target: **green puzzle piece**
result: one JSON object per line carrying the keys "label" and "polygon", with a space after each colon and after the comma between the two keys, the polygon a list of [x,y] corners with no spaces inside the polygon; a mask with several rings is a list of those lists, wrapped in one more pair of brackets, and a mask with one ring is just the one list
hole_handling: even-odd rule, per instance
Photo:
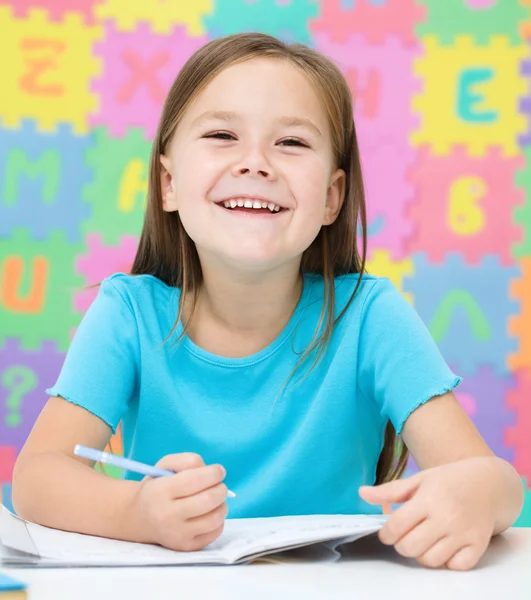
{"label": "green puzzle piece", "polygon": [[145,139],[143,132],[137,129],[129,129],[125,137],[116,139],[109,136],[105,128],[99,128],[94,131],[95,146],[87,152],[87,161],[94,171],[94,181],[85,188],[83,196],[85,201],[91,205],[92,217],[84,222],[82,227],[83,233],[99,232],[104,243],[111,245],[117,245],[122,235],[140,235],[144,217],[147,193],[148,171],[151,142]]}
{"label": "green puzzle piece", "polygon": [[[59,350],[64,351],[69,347],[72,329],[78,325],[81,315],[73,310],[73,295],[82,289],[84,283],[83,278],[75,274],[75,257],[86,250],[84,243],[73,244],[67,241],[62,232],[52,232],[46,241],[34,241],[25,229],[15,229],[10,237],[0,240],[0,347],[9,337],[16,337],[20,342],[21,348],[29,350],[37,350],[43,340],[56,341]],[[39,271],[42,276],[42,285],[38,281]]]}
{"label": "green puzzle piece", "polygon": [[516,176],[516,185],[524,190],[525,194],[525,202],[522,206],[518,206],[514,211],[514,220],[516,224],[521,225],[523,230],[522,243],[515,244],[513,248],[513,257],[518,260],[526,256],[531,256],[531,145],[523,149],[526,164],[524,168],[519,171]]}
{"label": "green puzzle piece", "polygon": [[480,45],[487,45],[491,36],[500,35],[506,36],[514,44],[522,44],[519,32],[519,23],[528,17],[528,10],[516,0],[498,0],[489,8],[476,10],[467,5],[466,0],[418,0],[419,4],[427,6],[427,16],[425,21],[416,25],[416,32],[418,36],[434,35],[438,37],[441,44],[447,45],[452,44],[455,37],[461,35],[472,36]]}
{"label": "green puzzle piece", "polygon": [[523,478],[525,489],[525,495],[524,506],[520,515],[514,525],[516,527],[531,527],[531,489],[527,486],[527,482],[525,478]]}
{"label": "green puzzle piece", "polygon": [[282,3],[278,0],[256,0],[249,2],[242,0],[216,0],[214,13],[203,17],[203,24],[210,37],[217,37],[245,32],[261,32],[277,37],[286,42],[297,42],[311,45],[311,34],[308,28],[309,20],[315,18],[319,15],[319,6],[316,1],[308,0],[292,0],[288,3]]}

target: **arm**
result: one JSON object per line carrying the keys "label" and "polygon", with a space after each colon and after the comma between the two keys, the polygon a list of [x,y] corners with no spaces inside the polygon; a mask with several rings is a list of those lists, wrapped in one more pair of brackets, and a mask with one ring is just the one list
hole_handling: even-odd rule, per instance
{"label": "arm", "polygon": [[382,542],[391,545],[403,556],[416,558],[419,563],[431,567],[447,566],[452,569],[466,570],[475,566],[487,548],[491,537],[510,527],[522,509],[524,497],[522,483],[516,470],[507,462],[494,456],[451,392],[433,398],[413,411],[405,422],[402,434],[404,440],[422,471],[411,477],[372,487],[360,487],[360,495],[370,503],[402,504],[391,516],[379,533]]}
{"label": "arm", "polygon": [[414,410],[405,423],[402,434],[403,439],[420,469],[428,469],[456,461],[471,460],[482,476],[482,491],[494,506],[495,516],[494,535],[502,532],[512,525],[520,513],[524,500],[524,492],[520,476],[512,465],[494,455],[460,405],[453,393],[449,392],[428,402]]}
{"label": "arm", "polygon": [[91,462],[74,456],[73,451],[75,444],[82,444],[100,449],[104,449],[111,436],[111,429],[102,421],[86,410],[59,397],[51,397],[43,409],[16,462],[13,474],[13,506],[22,518],[50,527],[105,537],[134,541],[144,541],[142,532],[136,529],[137,519],[131,518],[132,501],[138,482],[112,479],[94,470]]}

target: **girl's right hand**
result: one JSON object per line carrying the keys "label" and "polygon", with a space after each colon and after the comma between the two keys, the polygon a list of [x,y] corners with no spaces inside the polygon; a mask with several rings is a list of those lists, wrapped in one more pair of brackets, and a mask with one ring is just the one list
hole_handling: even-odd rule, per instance
{"label": "girl's right hand", "polygon": [[176,551],[196,551],[211,543],[221,535],[228,510],[226,499],[228,490],[226,485],[222,482],[226,474],[224,468],[220,465],[205,466],[201,456],[191,453],[183,453],[165,456],[157,463],[157,467],[177,472],[175,475],[156,478],[145,477],[140,483],[133,499],[134,512],[146,540]]}

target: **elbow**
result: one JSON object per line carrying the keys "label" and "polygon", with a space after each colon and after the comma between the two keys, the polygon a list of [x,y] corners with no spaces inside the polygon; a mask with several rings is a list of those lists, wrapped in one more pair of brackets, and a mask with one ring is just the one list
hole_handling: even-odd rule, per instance
{"label": "elbow", "polygon": [[14,466],[12,477],[11,502],[17,515],[26,520],[31,520],[32,506],[32,498],[36,491],[32,489],[31,464],[34,459],[27,457],[25,459],[21,453],[17,459]]}

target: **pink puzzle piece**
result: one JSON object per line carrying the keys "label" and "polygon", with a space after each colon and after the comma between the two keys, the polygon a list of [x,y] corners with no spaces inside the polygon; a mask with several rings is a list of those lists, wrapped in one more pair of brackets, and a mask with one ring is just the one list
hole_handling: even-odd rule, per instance
{"label": "pink puzzle piece", "polygon": [[362,144],[360,148],[362,170],[366,194],[369,250],[369,258],[375,249],[388,249],[394,261],[404,259],[406,242],[412,232],[411,224],[407,217],[406,205],[414,199],[414,188],[409,179],[409,172],[412,168],[415,160],[415,151],[407,146],[400,147],[390,144],[382,143],[375,146],[366,147]]}
{"label": "pink puzzle piece", "polygon": [[408,207],[416,231],[407,246],[408,254],[423,250],[431,261],[439,263],[443,261],[446,253],[451,251],[461,253],[468,263],[478,264],[484,254],[499,256],[503,265],[512,264],[511,247],[522,238],[521,228],[513,223],[512,214],[514,208],[524,202],[524,192],[513,184],[516,172],[524,166],[522,157],[508,158],[493,149],[484,157],[470,157],[463,147],[455,147],[451,155],[433,156],[427,147],[423,147],[419,152],[419,159],[411,179],[416,185],[416,200]]}
{"label": "pink puzzle piece", "polygon": [[11,446],[0,446],[0,484],[5,483],[10,483],[12,480],[12,475],[16,459],[16,454],[15,447]]}
{"label": "pink puzzle piece", "polygon": [[[77,271],[85,277],[86,285],[92,285],[117,272],[129,272],[138,246],[138,238],[134,236],[122,236],[118,247],[105,246],[101,242],[99,234],[93,233],[87,235],[88,254],[78,257],[76,264]],[[74,297],[74,310],[85,313],[98,293],[98,287],[84,290]]]}
{"label": "pink puzzle piece", "polygon": [[412,113],[410,107],[411,96],[420,91],[421,83],[413,74],[413,62],[421,51],[420,44],[405,45],[395,37],[387,38],[383,44],[370,44],[363,35],[350,35],[346,41],[341,43],[333,41],[329,32],[322,32],[315,35],[315,47],[337,63],[349,83],[353,95],[355,119],[358,137],[365,140],[370,144],[393,141],[402,146],[408,141],[410,133],[419,127],[419,116]]}
{"label": "pink puzzle piece", "polygon": [[519,473],[531,481],[531,403],[529,400],[531,397],[531,373],[527,370],[522,370],[516,373],[517,385],[515,389],[508,392],[506,404],[508,408],[514,410],[517,415],[516,424],[508,428],[505,433],[505,441],[507,445],[513,447],[515,451],[513,464]]}
{"label": "pink puzzle piece", "polygon": [[43,9],[47,11],[50,20],[55,21],[61,21],[64,17],[66,13],[72,13],[81,14],[86,25],[94,24],[95,21],[93,9],[95,4],[100,0],[16,0],[10,4],[13,6],[14,14],[19,17],[26,17],[29,10],[34,9]]}
{"label": "pink puzzle piece", "polygon": [[206,36],[190,37],[187,33],[185,27],[175,27],[171,35],[154,35],[146,23],[140,23],[134,32],[120,32],[115,30],[111,23],[107,22],[105,40],[96,46],[96,55],[101,58],[104,65],[104,72],[100,78],[93,83],[93,90],[100,96],[100,107],[97,114],[92,117],[91,125],[107,125],[112,136],[119,137],[124,135],[127,128],[132,127],[143,128],[150,140],[154,135],[167,92],[183,65],[194,52],[207,41]]}
{"label": "pink puzzle piece", "polygon": [[322,2],[321,13],[318,19],[310,23],[309,27],[311,32],[316,35],[325,32],[330,33],[335,41],[342,42],[346,41],[351,34],[361,34],[371,43],[380,43],[390,35],[394,35],[407,43],[416,43],[415,27],[417,23],[424,21],[427,7],[420,6],[417,0],[388,0],[383,3],[376,3],[369,0],[355,0],[352,7],[344,8],[344,0],[327,0]]}

